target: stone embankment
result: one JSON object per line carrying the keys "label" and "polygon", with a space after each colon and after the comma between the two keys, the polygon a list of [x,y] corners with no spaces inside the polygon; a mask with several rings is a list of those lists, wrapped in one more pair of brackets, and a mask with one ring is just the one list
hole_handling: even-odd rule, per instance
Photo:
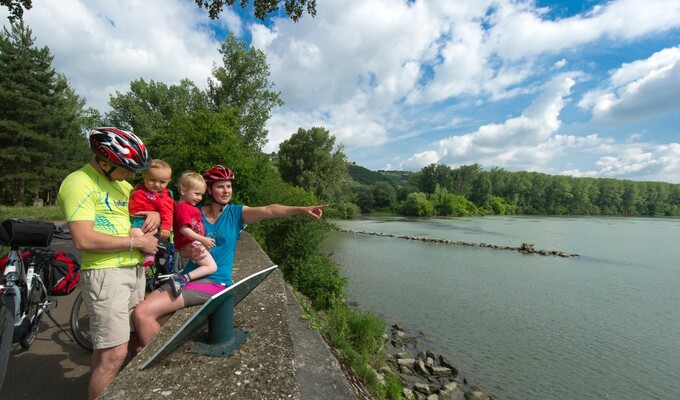
{"label": "stone embankment", "polygon": [[443,355],[436,356],[432,351],[421,349],[421,344],[419,338],[423,334],[413,333],[409,334],[401,327],[393,324],[386,346],[391,358],[388,362],[388,368],[398,375],[403,386],[402,393],[404,398],[422,400],[493,400],[494,398],[489,392],[476,385],[471,384],[455,366]]}
{"label": "stone embankment", "polygon": [[[449,240],[447,239],[404,235],[406,236],[398,236],[400,239],[415,240],[427,242],[454,245],[473,247],[479,247],[488,248],[496,250],[505,250],[518,251],[525,254],[536,254],[544,256],[574,257],[579,255],[557,250],[535,250],[533,244],[526,243],[522,243],[519,247],[503,246],[491,244]],[[341,232],[387,237],[395,237],[393,234],[380,232],[375,232],[361,231],[346,229],[337,229]]]}

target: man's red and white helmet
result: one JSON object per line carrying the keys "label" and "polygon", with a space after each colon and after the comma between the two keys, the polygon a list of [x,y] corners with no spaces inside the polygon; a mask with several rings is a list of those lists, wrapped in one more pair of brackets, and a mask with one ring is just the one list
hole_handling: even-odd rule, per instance
{"label": "man's red and white helmet", "polygon": [[151,164],[151,159],[143,142],[134,133],[116,128],[110,127],[100,127],[92,129],[89,136],[90,148],[94,154],[104,160],[114,165],[136,173],[143,171],[149,168]]}

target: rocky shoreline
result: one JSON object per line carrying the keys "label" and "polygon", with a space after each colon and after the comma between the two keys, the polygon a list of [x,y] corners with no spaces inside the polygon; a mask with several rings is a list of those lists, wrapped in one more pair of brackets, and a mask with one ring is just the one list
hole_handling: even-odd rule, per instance
{"label": "rocky shoreline", "polygon": [[[404,235],[406,236],[398,236],[400,239],[415,240],[433,243],[437,243],[464,246],[473,247],[479,247],[488,248],[496,250],[505,250],[518,251],[525,254],[536,254],[544,256],[554,256],[565,257],[565,258],[578,256],[578,254],[569,253],[564,251],[556,250],[535,250],[533,244],[527,243],[523,243],[517,247],[496,245],[484,243],[478,243],[449,240],[447,239],[413,236]],[[395,235],[389,233],[377,232],[361,231],[346,229],[338,229],[338,231],[348,233],[387,237],[395,237]]]}
{"label": "rocky shoreline", "polygon": [[388,368],[398,376],[402,384],[402,396],[408,399],[426,400],[492,400],[497,399],[486,390],[469,382],[465,376],[443,355],[436,356],[432,351],[421,349],[424,336],[421,332],[408,332],[399,325],[392,325],[389,333],[386,337],[386,349],[390,356],[386,368]]}

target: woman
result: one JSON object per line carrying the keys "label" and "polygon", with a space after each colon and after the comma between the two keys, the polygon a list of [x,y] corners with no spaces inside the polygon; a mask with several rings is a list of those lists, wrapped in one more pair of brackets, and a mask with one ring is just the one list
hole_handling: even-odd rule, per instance
{"label": "woman", "polygon": [[[235,178],[232,170],[217,164],[203,174],[212,203],[201,208],[202,219],[206,229],[206,236],[213,238],[216,244],[210,251],[218,266],[217,270],[214,274],[186,283],[177,299],[172,296],[170,288],[167,284],[148,295],[144,301],[137,306],[133,313],[133,319],[142,346],[146,345],[161,329],[158,319],[182,308],[202,304],[215,294],[225,289],[232,284],[232,270],[237,241],[240,232],[245,225],[272,218],[286,217],[301,214],[305,214],[317,220],[322,217],[322,210],[327,205],[305,206],[285,206],[276,204],[260,207],[228,204],[232,196],[232,183]],[[198,267],[193,263],[188,263],[182,274],[185,276]],[[195,252],[205,251],[201,245],[189,250]]]}

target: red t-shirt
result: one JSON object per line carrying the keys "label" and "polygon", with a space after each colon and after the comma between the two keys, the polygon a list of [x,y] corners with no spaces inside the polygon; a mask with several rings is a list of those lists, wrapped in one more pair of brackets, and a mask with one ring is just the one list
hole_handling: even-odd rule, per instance
{"label": "red t-shirt", "polygon": [[205,235],[205,227],[202,221],[202,217],[200,209],[184,202],[178,202],[175,209],[174,218],[174,244],[177,249],[181,249],[185,246],[195,241],[181,234],[180,229],[184,226],[188,226],[193,231],[204,237]]}

